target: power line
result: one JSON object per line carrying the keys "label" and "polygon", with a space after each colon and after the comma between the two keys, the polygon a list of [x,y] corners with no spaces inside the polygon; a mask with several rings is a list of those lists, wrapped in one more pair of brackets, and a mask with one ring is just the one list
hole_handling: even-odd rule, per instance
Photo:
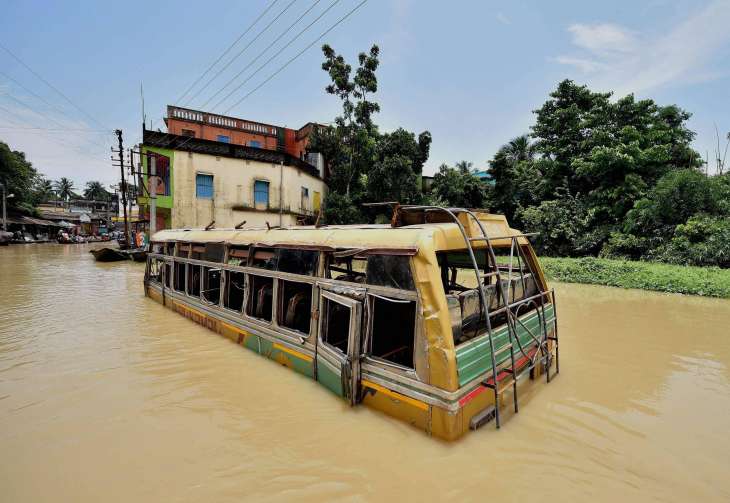
{"label": "power line", "polygon": [[[101,130],[93,130],[81,128],[54,128],[32,127],[8,127],[0,126],[0,130],[8,130],[29,131],[36,130],[40,131],[57,132],[82,132],[96,134],[109,134],[109,131]],[[2,106],[0,109],[4,109]]]}
{"label": "power line", "polygon": [[33,91],[11,76],[1,71],[0,70],[0,75],[4,77],[14,83],[22,89],[51,108],[53,108],[61,114],[68,118],[70,120],[74,120],[69,116],[59,107],[49,102],[44,98]]}
{"label": "power line", "polygon": [[214,110],[228,99],[233,94],[244,85],[274,59],[277,57],[303,34],[324,16],[330,10],[342,0],[334,0],[325,10],[291,39],[273,55],[261,65],[239,85],[233,89],[223,98],[216,103],[210,110]]}
{"label": "power line", "polygon": [[224,71],[239,57],[264,33],[298,0],[291,0],[289,4],[276,16],[242,49],[221,68],[217,72],[212,78],[208,80],[206,84],[193,95],[188,101],[189,104],[202,92]]}
{"label": "power line", "polygon": [[[79,150],[78,146],[75,147],[67,143],[63,142],[57,138],[48,138],[52,141],[60,146],[75,149],[78,154],[83,154],[90,157],[88,159],[97,159],[100,155],[95,154],[87,150]],[[20,120],[18,121],[14,121],[10,120],[9,122],[20,125],[24,123],[24,118],[4,107],[0,106],[0,110],[2,110]],[[16,128],[0,127],[0,130],[14,130],[37,129],[46,129],[44,128],[28,128],[18,127]],[[88,132],[88,129],[83,131]],[[67,131],[64,128],[63,131]],[[106,130],[104,133],[108,133]]]}
{"label": "power line", "polygon": [[183,99],[205,76],[238,42],[256,25],[261,18],[267,14],[270,9],[274,7],[279,0],[274,0],[246,29],[204,72],[200,75],[178,99],[176,103],[181,103]]}
{"label": "power line", "polygon": [[249,68],[274,45],[280,40],[303,18],[317,5],[322,1],[320,0],[315,0],[313,4],[291,24],[263,50],[247,65],[232,78],[221,88],[204,103],[201,105],[201,109],[203,108],[233,82],[244,72]]}
{"label": "power line", "polygon": [[254,93],[277,75],[290,64],[318,42],[325,36],[368,1],[369,0],[363,0],[350,11],[342,17],[332,26],[324,32],[272,74],[255,88],[245,95],[225,111],[226,114],[233,108],[235,107]]}
{"label": "power line", "polygon": [[[345,20],[366,3],[369,0],[363,0],[351,10],[343,16],[334,24],[320,35],[303,49],[289,60],[255,88],[223,113],[226,113],[246,99],[286,68],[290,64]],[[190,137],[174,148],[178,149],[181,148],[195,137]],[[170,145],[174,139],[171,139],[168,145]]]}
{"label": "power line", "polygon": [[[17,85],[19,87],[45,104],[58,112],[71,122],[75,122],[75,119],[69,115],[63,110],[59,107],[49,102],[44,98],[33,91],[11,76],[1,71],[0,70],[0,75],[1,75]],[[106,147],[100,144],[96,141],[93,142],[99,147],[104,148]],[[94,131],[90,129],[92,128],[88,128],[89,131]],[[54,121],[58,124],[61,122]],[[74,129],[69,129],[67,130],[71,131]]]}
{"label": "power line", "polygon": [[1,43],[0,42],[0,47],[29,71],[40,80],[63,98],[75,108],[87,117],[98,126],[103,129],[111,129],[106,127],[98,121],[70,99],[66,95],[31,68],[22,60]]}
{"label": "power line", "polygon": [[39,115],[47,120],[56,124],[61,128],[66,127],[62,123],[53,118],[48,116],[41,112],[35,109],[34,108],[18,98],[8,93],[5,93],[1,96],[6,96],[28,110],[37,115]]}
{"label": "power line", "polygon": [[[58,125],[60,128],[65,129],[65,125],[54,119],[35,109],[21,100],[8,93],[2,95],[9,98],[28,110],[32,113],[38,115],[43,118]],[[63,146],[71,148],[75,150],[79,153],[85,153],[90,156],[95,157],[102,154],[93,152],[90,150],[79,145],[75,146],[59,140],[55,142]],[[12,115],[19,117],[16,113]]]}

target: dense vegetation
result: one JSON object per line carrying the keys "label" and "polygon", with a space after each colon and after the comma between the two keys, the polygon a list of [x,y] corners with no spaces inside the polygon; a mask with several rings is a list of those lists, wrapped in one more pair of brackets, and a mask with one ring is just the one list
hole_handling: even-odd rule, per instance
{"label": "dense vegetation", "polygon": [[638,261],[632,261],[589,257],[575,258],[562,258],[542,257],[540,260],[548,279],[567,282],[594,284],[668,292],[726,298],[730,298],[730,270],[711,267],[700,267],[684,266]]}
{"label": "dense vegetation", "polygon": [[707,176],[701,172],[701,158],[689,145],[695,134],[685,127],[689,114],[675,106],[659,106],[651,100],[636,100],[630,95],[611,102],[611,93],[595,93],[566,79],[560,83],[549,99],[536,113],[536,121],[531,134],[515,139],[501,149],[490,163],[490,174],[494,177],[493,208],[506,214],[517,227],[540,233],[537,244],[541,252],[561,256],[597,256],[655,260],[677,264],[730,266],[730,179],[729,175]]}

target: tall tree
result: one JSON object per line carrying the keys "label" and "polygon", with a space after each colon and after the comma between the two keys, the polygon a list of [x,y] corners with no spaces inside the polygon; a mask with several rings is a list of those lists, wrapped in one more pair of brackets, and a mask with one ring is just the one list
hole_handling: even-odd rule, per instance
{"label": "tall tree", "polygon": [[379,49],[374,45],[369,52],[358,55],[358,66],[354,73],[352,67],[328,45],[322,47],[325,60],[321,67],[329,74],[331,82],[326,88],[326,92],[339,98],[342,105],[342,113],[336,117],[332,126],[316,128],[310,139],[308,151],[322,153],[325,159],[329,191],[324,203],[324,215],[326,223],[352,223],[365,220],[365,216],[361,210],[361,203],[394,200],[405,203],[416,202],[420,199],[420,176],[430,151],[431,135],[427,130],[418,136],[401,128],[390,133],[380,134],[373,117],[381,108],[372,98],[378,87],[376,73],[379,63]]}
{"label": "tall tree", "polygon": [[89,200],[106,201],[110,198],[110,193],[105,190],[101,182],[95,181],[88,181],[86,185],[84,192],[84,198]]}
{"label": "tall tree", "polygon": [[430,148],[431,136],[429,132],[421,133],[417,141],[414,134],[400,128],[393,132],[380,135],[377,141],[374,164],[368,171],[366,184],[368,199],[373,202],[388,201],[396,201],[402,203],[415,203],[419,201],[421,193],[419,180],[424,164],[428,157]]}
{"label": "tall tree", "polygon": [[488,208],[491,204],[489,186],[475,175],[471,168],[472,163],[465,161],[459,161],[453,169],[444,163],[439,167],[439,171],[435,174],[431,191],[434,204],[444,205],[453,207],[476,208]]}
{"label": "tall tree", "polygon": [[[542,210],[549,211],[553,206],[568,210],[559,212],[584,227],[572,229],[576,241],[570,244],[580,254],[600,252],[612,233],[621,229],[625,217],[637,201],[645,197],[661,177],[674,170],[699,168],[702,159],[690,146],[694,133],[685,126],[691,114],[674,105],[660,106],[650,99],[637,100],[631,94],[614,101],[611,93],[596,93],[569,80],[563,80],[539,109],[535,110],[536,122],[532,128],[533,144],[525,137],[516,138],[500,149],[490,163],[490,171],[495,181],[495,201],[498,207],[519,225],[549,228],[553,223],[541,218]],[[555,205],[542,206],[544,202],[562,200]],[[526,211],[535,206],[539,211]]]}
{"label": "tall tree", "polygon": [[35,199],[39,202],[45,202],[54,199],[55,195],[53,189],[53,183],[49,180],[42,176],[38,176],[35,185],[34,189],[35,195]]}
{"label": "tall tree", "polygon": [[[325,58],[322,69],[328,73],[332,83],[326,86],[326,92],[339,98],[342,105],[342,114],[336,117],[333,126],[316,128],[310,139],[309,150],[320,153],[326,158],[330,191],[324,202],[326,221],[330,223],[348,223],[343,218],[359,218],[358,207],[363,198],[365,181],[363,177],[373,162],[377,137],[377,130],[372,117],[380,109],[378,104],[368,98],[377,91],[377,80],[375,72],[378,66],[379,47],[374,44],[368,53],[361,53],[358,57],[359,65],[353,77],[351,66],[327,44],[321,48]],[[330,194],[339,194],[336,204],[330,204]],[[348,209],[343,210],[343,206],[352,206]]]}
{"label": "tall tree", "polygon": [[535,145],[530,139],[529,135],[525,134],[514,138],[501,147],[490,162],[488,171],[495,183],[494,188],[493,201],[496,207],[507,216],[509,221],[513,221],[520,210],[540,200],[543,180],[539,165],[535,163],[536,153]]}
{"label": "tall tree", "polygon": [[5,186],[7,193],[11,193],[15,196],[7,200],[8,207],[28,213],[34,212],[34,206],[35,202],[33,189],[39,174],[32,165],[25,157],[24,152],[12,151],[6,143],[0,141],[0,182]]}
{"label": "tall tree", "polygon": [[61,200],[66,201],[75,195],[73,191],[74,187],[72,181],[64,177],[53,183],[58,196]]}

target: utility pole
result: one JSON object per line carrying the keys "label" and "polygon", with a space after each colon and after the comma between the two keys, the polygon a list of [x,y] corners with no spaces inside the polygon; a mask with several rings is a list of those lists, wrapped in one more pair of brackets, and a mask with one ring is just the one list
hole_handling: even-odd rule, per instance
{"label": "utility pole", "polygon": [[150,237],[156,233],[156,195],[158,185],[156,171],[156,154],[152,153],[148,158],[149,164],[148,189],[150,205]]}
{"label": "utility pole", "polygon": [[2,223],[3,231],[7,231],[7,225],[6,202],[6,188],[4,184],[0,183],[0,187],[2,187]]}
{"label": "utility pole", "polygon": [[280,175],[279,198],[279,227],[281,228],[283,224],[283,159],[280,163]]}
{"label": "utility pole", "polygon": [[122,201],[124,221],[125,242],[126,244],[125,248],[130,248],[130,239],[127,216],[127,208],[126,195],[127,189],[124,171],[124,156],[122,130],[118,129],[114,131],[118,139],[119,157],[121,177],[121,185]]}

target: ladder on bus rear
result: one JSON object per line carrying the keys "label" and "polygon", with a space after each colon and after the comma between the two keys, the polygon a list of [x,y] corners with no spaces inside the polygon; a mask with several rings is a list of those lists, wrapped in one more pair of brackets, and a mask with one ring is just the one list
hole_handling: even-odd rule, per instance
{"label": "ladder on bus rear", "polygon": [[[485,320],[491,356],[492,375],[480,384],[494,392],[494,415],[496,428],[500,428],[499,396],[511,386],[515,413],[519,411],[517,387],[518,378],[525,372],[534,369],[538,354],[542,353],[547,370],[548,383],[550,378],[549,369],[551,362],[551,352],[547,350],[547,340],[554,340],[556,349],[556,373],[559,372],[557,356],[557,322],[553,336],[548,336],[544,307],[544,302],[537,303],[543,334],[539,339],[516,317],[512,309],[519,307],[520,301],[511,305],[503,284],[499,266],[490,239],[512,239],[513,245],[517,238],[525,235],[489,237],[482,223],[472,211],[461,208],[446,208],[435,206],[399,206],[396,210],[405,211],[443,212],[447,214],[457,225],[464,239],[477,282],[480,301]],[[510,366],[500,369],[496,359],[491,317],[505,312],[507,317],[508,339],[506,347],[509,351]],[[503,305],[490,314],[485,280],[495,277],[495,290]],[[490,262],[494,269],[488,272],[481,272],[471,243],[484,243],[487,254],[487,270]],[[537,345],[533,356],[526,352],[520,342],[517,331],[517,323],[521,324]],[[476,223],[480,236],[471,237],[457,216],[462,213]],[[515,343],[523,357],[515,361]],[[541,292],[540,297],[543,297],[550,292]]]}

